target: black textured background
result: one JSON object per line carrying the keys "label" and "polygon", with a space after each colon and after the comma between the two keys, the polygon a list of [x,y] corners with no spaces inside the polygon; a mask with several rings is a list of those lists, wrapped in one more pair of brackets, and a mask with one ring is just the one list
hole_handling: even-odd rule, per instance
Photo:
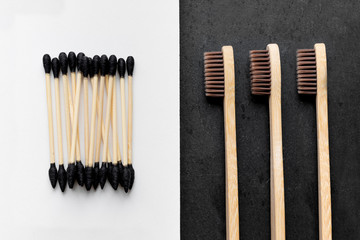
{"label": "black textured background", "polygon": [[318,239],[317,172],[316,127],[315,105],[313,100],[300,98],[296,90],[296,49],[301,48],[312,48],[315,42],[324,42],[327,46],[330,150],[332,197],[333,229],[333,239],[360,239],[360,118],[359,114],[360,102],[360,73],[357,69],[360,65],[360,1],[314,1],[306,0],[298,1],[290,0],[266,1],[248,0],[244,1],[226,0],[180,0],[180,59],[181,77],[180,81],[181,169],[181,240],[208,239],[225,239],[225,199],[223,114],[221,104],[212,104],[204,97],[203,60],[203,51],[219,51],[224,44],[234,46],[236,79],[236,102],[240,221],[240,236],[242,240],[253,239],[270,239],[269,176],[269,122],[267,101],[250,96],[248,51],[252,49],[264,49],[268,43],[277,43],[280,49],[282,68],[282,111],[286,217],[286,235],[288,240],[297,239]]}

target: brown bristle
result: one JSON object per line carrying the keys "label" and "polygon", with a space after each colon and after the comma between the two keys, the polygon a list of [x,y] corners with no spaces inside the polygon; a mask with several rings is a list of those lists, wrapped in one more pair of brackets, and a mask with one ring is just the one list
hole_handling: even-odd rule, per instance
{"label": "brown bristle", "polygon": [[205,52],[204,55],[204,64],[205,86],[205,95],[208,97],[224,97],[224,72],[223,55],[221,51],[217,52]]}
{"label": "brown bristle", "polygon": [[270,95],[271,91],[271,78],[270,59],[268,50],[254,50],[250,51],[250,64],[251,84],[251,88],[252,94],[257,95]]}
{"label": "brown bristle", "polygon": [[297,78],[298,93],[301,94],[316,94],[317,90],[317,84],[316,63],[315,50],[313,49],[301,49],[297,51]]}

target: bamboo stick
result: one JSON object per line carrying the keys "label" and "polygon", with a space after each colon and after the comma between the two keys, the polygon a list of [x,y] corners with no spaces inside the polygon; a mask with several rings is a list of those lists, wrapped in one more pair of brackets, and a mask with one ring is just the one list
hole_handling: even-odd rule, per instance
{"label": "bamboo stick", "polygon": [[81,179],[81,184],[79,181],[79,172],[75,172],[79,168],[75,168],[74,164],[75,160],[75,150],[77,134],[78,122],[79,116],[80,94],[81,89],[82,73],[84,70],[87,71],[87,58],[85,57],[80,57],[82,58],[77,60],[81,62],[81,66],[78,67],[80,71],[77,75],[75,99],[74,104],[74,115],[72,127],[71,151],[71,155],[69,160],[68,171],[68,179],[69,187],[72,188],[74,184],[75,180],[75,176],[78,175],[78,181],[80,185],[83,184],[83,179]]}
{"label": "bamboo stick", "polygon": [[43,64],[45,72],[46,91],[47,101],[48,122],[49,134],[49,145],[50,151],[49,149],[50,159],[50,167],[48,171],[49,179],[52,186],[54,188],[56,187],[57,179],[57,171],[55,163],[54,137],[53,126],[52,106],[51,87],[51,79],[50,75],[51,69],[51,59],[49,55],[45,54],[43,57]]}
{"label": "bamboo stick", "polygon": [[133,79],[134,59],[131,55],[127,59],[126,63],[128,72],[128,164],[130,173],[129,188],[131,191],[135,178],[135,171],[132,164],[132,143],[133,113],[133,86],[132,81]]}
{"label": "bamboo stick", "polygon": [[62,132],[61,117],[61,113],[60,94],[59,77],[60,67],[60,63],[58,59],[54,58],[52,61],[52,65],[54,77],[55,87],[55,94],[56,110],[57,130],[58,144],[59,164],[58,179],[60,188],[63,193],[65,191],[66,183],[66,177],[67,179],[66,172],[64,166],[63,153]]}

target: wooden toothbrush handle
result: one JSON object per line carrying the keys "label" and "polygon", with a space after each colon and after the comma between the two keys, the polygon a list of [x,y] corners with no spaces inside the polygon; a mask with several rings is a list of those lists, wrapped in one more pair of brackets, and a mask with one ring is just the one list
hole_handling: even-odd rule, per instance
{"label": "wooden toothbrush handle", "polygon": [[271,240],[286,240],[285,227],[285,211],[284,188],[283,160],[282,141],[282,129],[281,106],[281,69],[279,49],[277,44],[269,44],[267,48],[270,58],[271,80],[271,93],[269,99],[269,108],[270,130],[270,192],[271,200],[270,198],[271,206]]}
{"label": "wooden toothbrush handle", "polygon": [[224,120],[225,142],[225,157],[226,179],[226,230],[227,240],[239,240],[239,216],[238,193],[237,161],[236,140],[236,129],[235,106],[235,90],[234,63],[233,48],[230,46],[224,46],[222,49],[223,54],[225,83],[224,110]]}
{"label": "wooden toothbrush handle", "polygon": [[330,171],[328,124],[328,114],[327,91],[327,71],[326,52],[325,45],[321,43],[322,44],[315,44],[316,65],[317,75],[317,97],[316,95],[317,123],[318,167],[318,189],[319,211],[319,240],[332,240],[331,200]]}

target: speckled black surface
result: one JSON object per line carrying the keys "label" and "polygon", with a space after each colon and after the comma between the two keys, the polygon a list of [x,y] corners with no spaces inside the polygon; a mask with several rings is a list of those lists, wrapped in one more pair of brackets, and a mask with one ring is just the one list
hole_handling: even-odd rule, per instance
{"label": "speckled black surface", "polygon": [[208,239],[225,239],[225,201],[223,112],[220,104],[212,104],[204,97],[203,72],[203,51],[219,51],[222,45],[232,44],[235,51],[237,131],[240,219],[240,238],[244,240],[249,239],[270,239],[269,174],[269,123],[267,102],[250,95],[248,51],[252,49],[264,49],[268,43],[278,43],[280,50],[282,66],[282,100],[283,146],[285,180],[286,234],[288,240],[297,239],[318,239],[316,120],[314,100],[298,97],[296,89],[296,49],[301,48],[312,48],[315,42],[324,42],[327,48],[328,71],[329,122],[333,224],[333,239],[360,239],[360,113],[360,73],[357,69],[360,64],[360,1],[298,1],[288,0],[268,1],[202,0],[198,1],[182,0],[180,4],[180,76],[181,194],[181,240]]}

